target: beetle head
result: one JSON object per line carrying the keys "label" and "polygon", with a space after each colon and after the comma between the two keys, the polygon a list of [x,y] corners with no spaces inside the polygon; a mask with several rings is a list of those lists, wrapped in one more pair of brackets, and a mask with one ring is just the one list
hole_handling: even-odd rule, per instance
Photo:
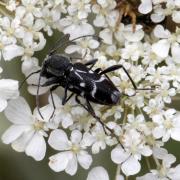
{"label": "beetle head", "polygon": [[64,74],[70,69],[68,68],[72,66],[71,65],[69,57],[63,55],[57,54],[53,54],[55,55],[48,56],[46,60],[44,62],[42,66],[41,75],[42,76],[46,77],[50,77],[54,76],[59,77],[64,76]]}

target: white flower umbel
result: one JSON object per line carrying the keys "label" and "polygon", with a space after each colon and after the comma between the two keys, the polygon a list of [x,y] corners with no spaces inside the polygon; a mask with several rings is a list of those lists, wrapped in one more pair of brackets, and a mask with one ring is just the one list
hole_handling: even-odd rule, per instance
{"label": "white flower umbel", "polygon": [[55,150],[62,151],[57,154],[54,155],[49,158],[50,159],[49,164],[50,168],[56,172],[64,171],[69,174],[72,175],[76,174],[78,167],[78,163],[85,169],[89,168],[92,162],[92,157],[88,153],[86,150],[89,145],[90,145],[88,140],[84,139],[82,134],[81,132],[77,130],[72,130],[70,140],[68,140],[67,134],[62,130],[57,129],[53,131],[50,135],[48,142],[52,148],[53,147]]}
{"label": "white flower umbel", "polygon": [[29,156],[33,157],[35,160],[39,161],[43,159],[45,155],[46,151],[46,143],[44,137],[48,136],[46,132],[47,130],[48,132],[48,119],[50,116],[50,112],[47,112],[45,108],[44,110],[41,109],[42,114],[44,114],[47,119],[41,120],[40,116],[36,110],[35,110],[33,114],[32,114],[29,106],[25,100],[24,98],[20,97],[18,99],[12,100],[10,101],[8,106],[5,111],[5,114],[9,121],[13,123],[13,125],[6,130],[2,137],[2,141],[6,144],[11,144],[13,149],[19,152],[24,152]]}

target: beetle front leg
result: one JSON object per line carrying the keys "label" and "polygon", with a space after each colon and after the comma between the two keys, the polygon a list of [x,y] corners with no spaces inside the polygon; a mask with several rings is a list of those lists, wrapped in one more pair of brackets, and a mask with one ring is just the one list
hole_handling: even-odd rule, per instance
{"label": "beetle front leg", "polygon": [[54,99],[52,93],[55,89],[58,89],[56,88],[60,86],[58,85],[54,85],[56,86],[52,86],[50,89],[50,94],[52,102],[53,107],[53,111],[49,119],[50,120],[54,115],[56,107],[54,101]]}
{"label": "beetle front leg", "polygon": [[88,68],[91,69],[92,69],[94,65],[95,65],[98,60],[99,59],[93,59],[89,61],[84,64],[86,66],[92,65]]}

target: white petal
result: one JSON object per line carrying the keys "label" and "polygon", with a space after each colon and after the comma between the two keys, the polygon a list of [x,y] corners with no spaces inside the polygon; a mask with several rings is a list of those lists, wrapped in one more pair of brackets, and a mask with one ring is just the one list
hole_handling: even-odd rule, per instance
{"label": "white petal", "polygon": [[70,114],[66,114],[64,117],[63,121],[62,122],[62,127],[66,129],[67,128],[73,124],[72,116]]}
{"label": "white petal", "polygon": [[154,28],[154,32],[153,30],[155,36],[158,38],[166,38],[170,37],[170,33],[166,28],[166,31],[162,25],[158,25]]}
{"label": "white petal", "polygon": [[140,150],[142,151],[140,151],[142,155],[147,156],[148,156],[152,155],[152,151],[149,146],[145,146]]}
{"label": "white petal", "polygon": [[173,60],[174,61],[179,64],[180,62],[180,45],[177,43],[173,43],[173,45],[171,47],[171,52]]}
{"label": "white petal", "polygon": [[167,154],[168,153],[166,149],[160,148],[154,148],[153,150],[153,154],[156,158],[161,159],[163,159]]}
{"label": "white petal", "polygon": [[95,49],[99,46],[99,42],[93,39],[91,39],[90,41],[89,39],[88,45],[91,49]]}
{"label": "white petal", "polygon": [[99,37],[101,37],[102,38],[104,43],[108,44],[112,44],[112,33],[109,29],[105,29],[103,30],[99,33]]}
{"label": "white petal", "polygon": [[26,32],[24,38],[23,37],[23,42],[26,47],[31,47],[33,43],[33,34],[30,32]]}
{"label": "white petal", "polygon": [[126,25],[123,33],[124,34],[124,38],[130,42],[137,42],[141,40],[142,40],[142,39],[144,36],[144,32],[141,25],[136,25],[136,30],[134,33],[132,30],[132,25],[127,25],[127,27]]}
{"label": "white petal", "polygon": [[84,169],[88,169],[92,163],[92,158],[89,154],[85,153],[81,154],[78,154],[77,157],[79,163]]}
{"label": "white petal", "polygon": [[127,176],[133,175],[138,173],[140,171],[141,167],[141,166],[138,160],[131,156],[128,160],[123,163],[121,168],[122,168],[123,173]]}
{"label": "white petal", "polygon": [[17,151],[20,152],[26,151],[25,150],[25,149],[27,145],[33,136],[34,135],[34,131],[27,131],[29,132],[24,132],[19,138],[12,143],[12,148]]}
{"label": "white petal", "polygon": [[77,52],[81,49],[80,46],[76,45],[69,45],[65,50],[65,51],[67,54],[71,54],[77,51]]}
{"label": "white petal", "polygon": [[66,134],[63,130],[55,129],[57,130],[52,131],[49,137],[48,142],[50,146],[57,150],[67,150],[69,149],[68,138]]}
{"label": "white petal", "polygon": [[22,135],[22,133],[29,129],[29,126],[17,125],[12,125],[12,126],[8,128],[2,136],[2,139],[3,143],[7,144],[11,143]]}
{"label": "white petal", "polygon": [[89,24],[84,24],[80,25],[73,25],[69,26],[66,28],[65,28],[63,32],[65,33],[63,34],[70,34],[70,40],[71,40],[78,37],[87,35],[91,35],[94,34],[94,30],[92,26]]}
{"label": "white petal", "polygon": [[171,138],[177,141],[180,141],[180,128],[173,128],[171,134]]}
{"label": "white petal", "polygon": [[2,98],[0,98],[0,112],[2,112],[7,106],[7,100]]}
{"label": "white petal", "polygon": [[63,152],[56,154],[50,157],[49,160],[50,160],[49,163],[50,168],[56,172],[59,172],[65,170],[65,168],[66,168],[70,158],[72,155],[72,153],[68,152]]}
{"label": "white petal", "polygon": [[32,157],[37,161],[39,161],[43,159],[45,155],[46,151],[46,143],[43,136],[41,135],[37,132],[36,132],[29,143],[28,144],[28,145],[25,150],[25,151],[27,155]]}
{"label": "white petal", "polygon": [[72,143],[76,143],[76,144],[80,142],[82,138],[82,134],[79,130],[75,130],[73,131],[72,131],[71,135],[71,139]]}
{"label": "white petal", "polygon": [[107,172],[106,169],[102,168],[104,167],[99,166],[97,167],[95,167],[92,169],[91,170],[88,174],[87,180],[109,180],[109,177]]}
{"label": "white petal", "polygon": [[18,56],[22,56],[24,53],[24,48],[23,48],[20,46],[13,44],[11,45],[5,46],[5,47],[2,51],[3,56],[4,60],[7,60],[8,61]]}
{"label": "white petal", "polygon": [[170,179],[175,180],[179,180],[180,178],[180,165],[178,165],[174,168],[171,168],[169,174],[168,172],[168,177],[170,177]]}
{"label": "white petal", "polygon": [[[35,86],[28,86],[28,92],[33,95],[36,95],[37,93],[37,87]],[[44,94],[49,90],[49,87],[40,87],[39,91],[39,95]]]}
{"label": "white petal", "polygon": [[9,101],[9,104],[5,111],[5,114],[9,121],[10,121],[15,124],[19,124],[24,125],[33,123],[32,122],[32,116],[30,108],[24,98],[20,97],[17,99]]}
{"label": "white petal", "polygon": [[97,27],[104,27],[105,23],[105,19],[104,16],[100,15],[97,15],[94,21],[93,20],[93,24]]}
{"label": "white petal", "polygon": [[146,14],[152,11],[152,0],[143,0],[140,2],[143,2],[139,5],[138,9],[140,13],[145,14]]}
{"label": "white petal", "polygon": [[164,14],[151,14],[151,19],[154,23],[158,23],[164,20],[165,17]]}
{"label": "white petal", "polygon": [[18,85],[18,81],[10,79],[1,79],[0,82],[0,98],[2,98],[2,100],[7,99],[13,99],[17,98],[19,94]]}
{"label": "white petal", "polygon": [[77,159],[75,155],[73,155],[72,159],[69,160],[67,167],[66,166],[65,172],[71,175],[72,177],[77,171],[77,165],[78,167],[77,163]]}
{"label": "white petal", "polygon": [[128,158],[129,154],[130,153],[125,152],[122,148],[123,147],[118,146],[112,150],[111,153],[111,157],[112,161],[116,163],[116,164],[120,164]]}
{"label": "white petal", "polygon": [[180,11],[173,11],[172,18],[172,20],[176,23],[180,23]]}
{"label": "white petal", "polygon": [[168,41],[164,39],[163,40],[159,40],[158,42],[153,44],[152,47],[152,51],[158,56],[162,58],[166,58],[168,56],[170,45]]}

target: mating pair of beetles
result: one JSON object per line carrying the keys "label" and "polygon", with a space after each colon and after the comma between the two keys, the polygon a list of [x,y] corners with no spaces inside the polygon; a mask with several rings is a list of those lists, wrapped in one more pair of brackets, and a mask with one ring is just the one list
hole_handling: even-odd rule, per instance
{"label": "mating pair of beetles", "polygon": [[[107,73],[114,71],[118,69],[122,68],[128,77],[132,84],[135,90],[152,90],[148,88],[144,89],[139,89],[136,85],[131,77],[125,68],[121,65],[115,65],[111,66],[106,69],[102,70],[101,68],[93,69],[93,65],[94,66],[98,59],[93,59],[83,64],[78,62],[74,63],[71,62],[71,58],[62,54],[56,53],[59,48],[67,44],[67,43],[76,41],[77,39],[84,38],[90,36],[97,38],[101,40],[99,37],[92,35],[81,36],[70,41],[69,40],[69,35],[65,35],[64,37],[57,41],[56,45],[50,52],[47,56],[42,65],[41,69],[37,71],[32,73],[28,76],[27,76],[25,80],[29,78],[32,75],[36,73],[40,73],[37,88],[36,102],[38,111],[41,117],[43,117],[39,109],[39,88],[41,87],[50,86],[50,93],[52,100],[54,110],[53,110],[51,118],[53,116],[56,108],[54,102],[52,93],[56,88],[60,86],[64,88],[64,94],[62,100],[62,105],[65,105],[70,99],[74,94],[76,102],[89,112],[96,120],[100,122],[104,129],[111,131],[101,120],[95,113],[90,102],[91,102],[103,105],[107,105],[111,106],[119,103],[121,94],[107,75]],[[41,77],[45,77],[47,81],[43,84],[40,84],[41,81]],[[79,98],[80,97],[84,98],[85,102],[86,103],[82,103]],[[68,97],[68,92],[69,90],[71,93]],[[68,39],[67,41],[62,42],[64,39]]]}

